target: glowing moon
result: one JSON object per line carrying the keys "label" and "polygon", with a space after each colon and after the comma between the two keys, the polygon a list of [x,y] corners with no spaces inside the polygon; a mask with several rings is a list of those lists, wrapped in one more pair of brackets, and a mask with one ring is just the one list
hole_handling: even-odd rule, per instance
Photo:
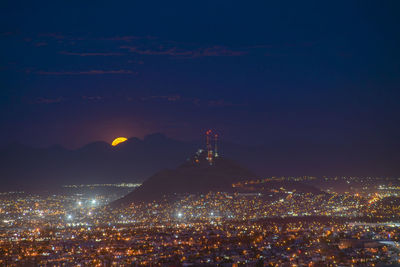
{"label": "glowing moon", "polygon": [[127,138],[123,137],[119,137],[113,140],[115,141],[112,142],[112,146],[116,146],[121,143],[127,141]]}

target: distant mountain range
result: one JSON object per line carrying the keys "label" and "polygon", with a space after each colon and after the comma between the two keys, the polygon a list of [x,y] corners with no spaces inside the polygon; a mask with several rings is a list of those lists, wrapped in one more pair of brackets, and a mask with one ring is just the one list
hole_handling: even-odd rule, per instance
{"label": "distant mountain range", "polygon": [[[151,134],[142,139],[131,138],[115,147],[105,142],[93,142],[73,151],[59,146],[54,146],[46,148],[35,148],[19,144],[11,144],[0,149],[0,191],[8,190],[36,188],[50,188],[65,184],[111,183],[141,181],[159,171],[168,168],[175,168],[181,164],[182,160],[188,158],[199,148],[204,146],[203,142],[186,142],[172,139],[160,134]],[[298,142],[294,143],[273,143],[260,146],[252,146],[223,142],[220,146],[222,155],[237,161],[262,176],[301,176],[305,175],[316,176],[379,176],[400,177],[400,146],[384,147],[377,145],[360,144],[342,145],[315,144]]]}
{"label": "distant mountain range", "polygon": [[59,146],[54,146],[47,148],[34,148],[17,144],[10,145],[0,150],[0,182],[9,189],[50,188],[68,184],[112,183],[141,181],[160,169],[176,166],[196,148],[196,144],[182,142],[168,138],[161,134],[147,135],[144,139],[133,138],[114,147],[105,142],[94,142],[75,150],[69,150]]}

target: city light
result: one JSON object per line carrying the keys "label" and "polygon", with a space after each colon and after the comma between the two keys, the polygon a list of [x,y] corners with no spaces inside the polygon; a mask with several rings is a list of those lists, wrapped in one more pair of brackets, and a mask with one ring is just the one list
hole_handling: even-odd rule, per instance
{"label": "city light", "polygon": [[[79,195],[81,200],[76,201],[76,194],[47,196],[31,195],[10,195],[0,200],[0,252],[9,249],[8,256],[3,255],[0,260],[5,259],[29,264],[36,257],[39,265],[44,265],[56,258],[58,263],[68,265],[94,265],[107,262],[102,260],[103,256],[113,259],[114,265],[130,265],[139,262],[143,265],[164,263],[163,257],[176,257],[176,263],[183,265],[192,263],[218,265],[231,260],[238,264],[255,264],[261,260],[266,264],[277,266],[324,266],[328,265],[355,266],[368,262],[371,266],[383,263],[398,264],[397,244],[400,240],[399,222],[400,218],[400,201],[396,200],[400,194],[400,185],[394,184],[393,180],[384,185],[385,178],[372,180],[368,178],[325,178],[318,180],[312,177],[272,177],[263,179],[246,180],[234,185],[245,192],[211,192],[200,194],[182,194],[170,201],[159,200],[148,203],[136,203],[111,209],[98,203],[111,203],[115,195]],[[315,184],[319,181],[336,183],[341,180],[351,182],[352,190],[340,192],[331,188],[327,191],[306,192],[285,187],[298,181]],[[267,190],[252,193],[244,190],[259,188]],[[48,240],[51,245],[47,245],[40,240]],[[357,251],[356,255],[347,251]],[[75,209],[80,202],[81,208]],[[286,186],[278,183],[284,181]]]}

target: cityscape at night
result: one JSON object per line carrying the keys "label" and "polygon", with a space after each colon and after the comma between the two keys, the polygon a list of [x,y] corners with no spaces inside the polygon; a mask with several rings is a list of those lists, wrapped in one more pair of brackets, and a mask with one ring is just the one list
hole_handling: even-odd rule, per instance
{"label": "cityscape at night", "polygon": [[[204,194],[182,194],[173,196],[173,201],[167,198],[152,202],[109,208],[116,196],[112,194],[93,195],[89,196],[78,192],[67,192],[57,195],[38,195],[21,192],[4,193],[1,197],[1,221],[0,248],[2,265],[97,265],[101,266],[118,265],[214,265],[229,266],[233,265],[270,266],[364,266],[395,265],[400,263],[400,200],[400,178],[396,182],[386,178],[337,177],[320,179],[313,177],[274,177],[261,180],[245,181],[243,185],[262,184],[268,188],[225,192],[211,192]],[[317,180],[322,184],[340,179],[353,185],[346,192],[322,191],[318,194],[287,189],[282,185],[267,186],[275,181],[284,182],[309,182]],[[236,188],[243,186],[231,185]]]}
{"label": "cityscape at night", "polygon": [[394,0],[382,1],[227,1],[12,1],[4,0],[0,5],[0,248],[0,266],[216,266],[227,267],[250,266],[302,267],[400,266],[400,15],[400,2]]}

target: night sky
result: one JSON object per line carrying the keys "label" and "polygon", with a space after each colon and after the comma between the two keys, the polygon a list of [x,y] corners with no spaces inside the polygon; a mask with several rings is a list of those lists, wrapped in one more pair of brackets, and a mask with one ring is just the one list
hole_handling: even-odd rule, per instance
{"label": "night sky", "polygon": [[141,137],[149,133],[162,132],[171,137],[186,140],[196,140],[208,128],[217,129],[226,141],[249,144],[262,144],[274,142],[299,142],[308,141],[335,144],[367,143],[390,146],[399,142],[400,130],[400,1],[263,1],[263,5],[251,1],[213,1],[0,1],[0,126],[0,145],[16,142],[36,146],[62,145],[69,148],[75,148],[97,140],[111,141],[116,136]]}

